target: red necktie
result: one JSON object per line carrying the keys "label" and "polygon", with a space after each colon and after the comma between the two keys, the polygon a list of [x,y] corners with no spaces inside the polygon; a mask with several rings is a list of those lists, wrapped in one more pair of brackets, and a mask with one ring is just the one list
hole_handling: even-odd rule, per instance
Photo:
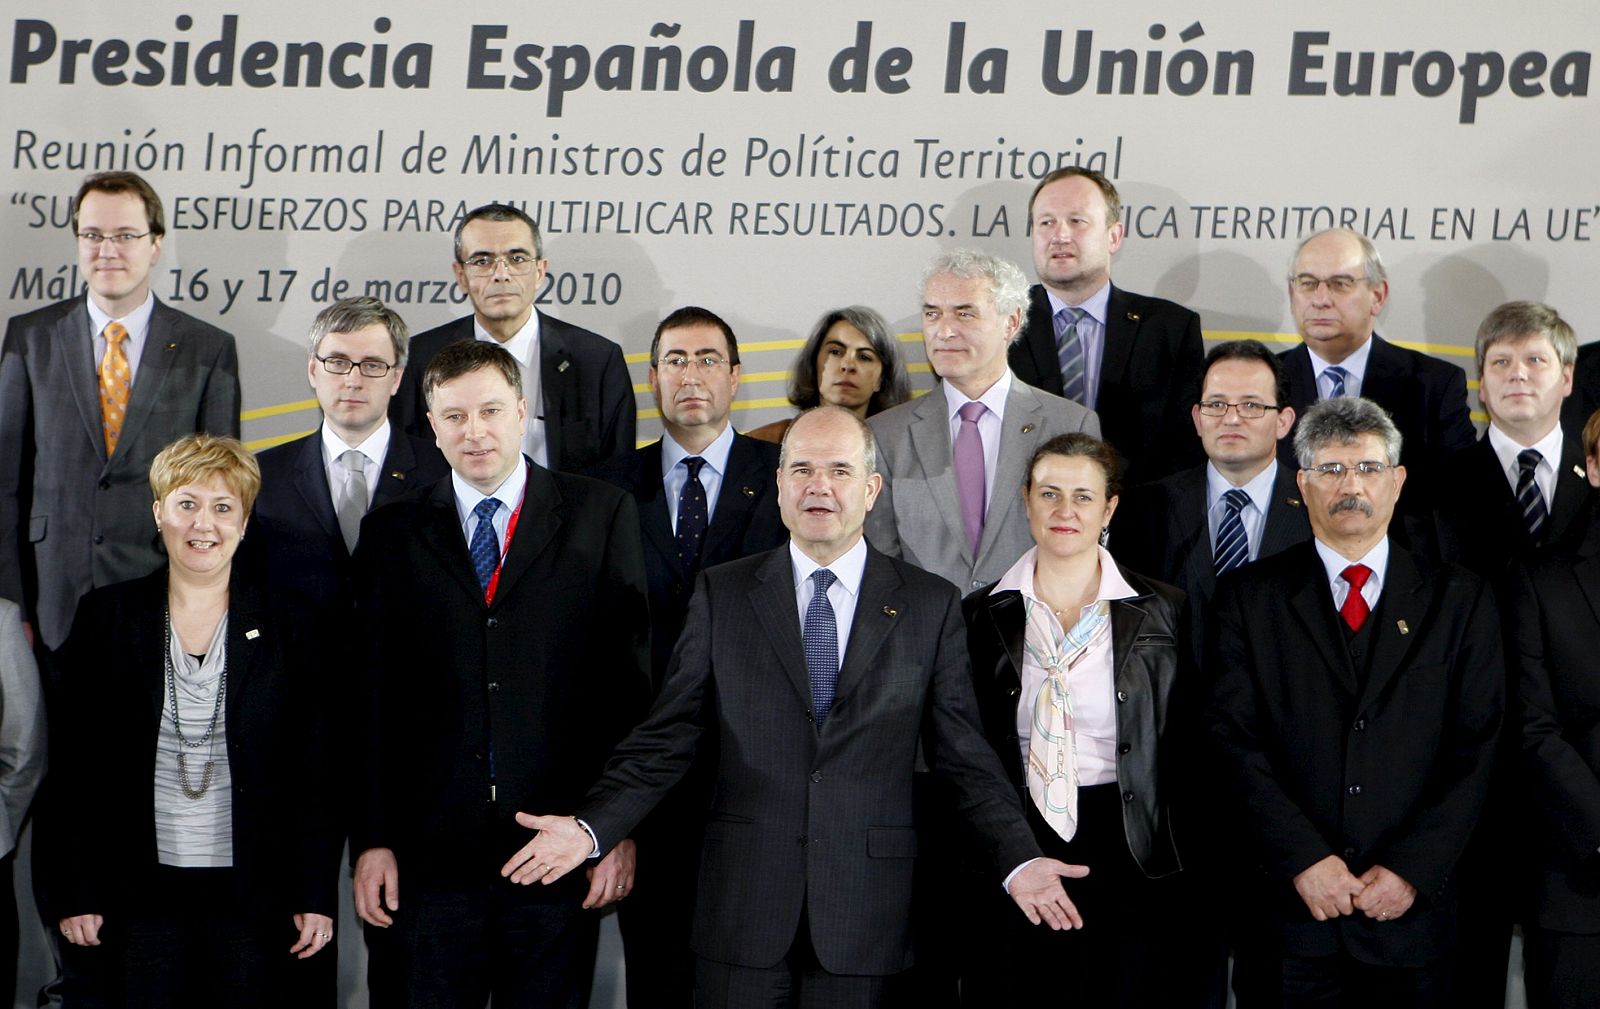
{"label": "red necktie", "polygon": [[1340,576],[1351,586],[1339,613],[1352,632],[1359,632],[1369,614],[1370,610],[1362,594],[1362,588],[1372,574],[1371,569],[1362,564],[1353,564],[1344,569]]}

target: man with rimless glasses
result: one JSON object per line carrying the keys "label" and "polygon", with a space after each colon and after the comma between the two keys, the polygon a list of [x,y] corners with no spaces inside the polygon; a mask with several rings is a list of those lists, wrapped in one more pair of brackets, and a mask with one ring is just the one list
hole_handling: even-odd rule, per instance
{"label": "man with rimless glasses", "polygon": [[390,407],[390,417],[400,428],[420,437],[432,439],[420,378],[440,347],[469,338],[498,344],[510,352],[520,365],[528,418],[521,448],[535,463],[552,470],[577,473],[635,448],[636,409],[632,385],[620,346],[605,337],[550,316],[534,307],[548,268],[538,225],[523,211],[507,204],[488,204],[469,211],[455,227],[453,270],[458,288],[470,298],[475,314],[416,335],[411,350],[412,362]]}
{"label": "man with rimless glasses", "polygon": [[1399,432],[1384,410],[1362,397],[1339,397],[1317,404],[1300,420],[1295,438],[1299,486],[1314,539],[1218,580],[1204,670],[1211,694],[1206,721],[1216,779],[1206,798],[1242,869],[1229,881],[1244,930],[1238,955],[1239,1007],[1457,1006],[1449,968],[1460,902],[1482,900],[1481,893],[1457,887],[1458,863],[1486,797],[1504,701],[1504,658],[1497,607],[1487,584],[1464,568],[1438,564],[1393,542],[1388,532],[1406,476]]}

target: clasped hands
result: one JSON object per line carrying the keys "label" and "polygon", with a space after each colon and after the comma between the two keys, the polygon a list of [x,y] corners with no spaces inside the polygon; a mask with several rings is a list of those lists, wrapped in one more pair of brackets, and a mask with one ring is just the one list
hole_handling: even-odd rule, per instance
{"label": "clasped hands", "polygon": [[1417,891],[1409,882],[1383,866],[1375,865],[1360,876],[1353,875],[1339,855],[1329,855],[1296,875],[1293,881],[1295,888],[1316,921],[1326,921],[1360,912],[1377,921],[1392,921],[1404,915],[1413,904]]}

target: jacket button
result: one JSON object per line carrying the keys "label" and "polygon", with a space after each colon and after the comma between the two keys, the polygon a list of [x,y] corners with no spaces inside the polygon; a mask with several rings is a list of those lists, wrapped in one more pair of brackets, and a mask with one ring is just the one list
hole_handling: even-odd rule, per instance
{"label": "jacket button", "polygon": [[1357,796],[1361,794],[1362,790],[1361,785],[1351,785],[1347,790],[1348,794],[1352,796]]}
{"label": "jacket button", "polygon": [[1365,719],[1358,719],[1354,722],[1353,727],[1354,731],[1364,731],[1365,727]]}
{"label": "jacket button", "polygon": [[980,588],[984,583],[979,580],[973,580],[970,587],[974,589]]}
{"label": "jacket button", "polygon": [[1116,694],[1117,701],[1120,703],[1125,703],[1128,699],[1128,695],[1126,691],[1119,690]]}
{"label": "jacket button", "polygon": [[1131,803],[1134,798],[1134,793],[1130,791],[1125,791],[1122,795],[1123,801],[1126,803]]}
{"label": "jacket button", "polygon": [[482,761],[486,759],[486,754],[481,750],[479,751],[475,751],[473,755],[475,760]]}
{"label": "jacket button", "polygon": [[494,629],[498,627],[499,623],[498,619],[495,617],[489,617],[486,621],[486,627],[490,629]]}
{"label": "jacket button", "polygon": [[797,841],[798,845],[802,847],[806,847],[808,843],[807,836],[802,835],[797,837]]}
{"label": "jacket button", "polygon": [[109,479],[101,479],[98,484],[99,489],[104,490],[109,490],[111,486]]}
{"label": "jacket button", "polygon": [[493,693],[498,692],[500,688],[498,681],[492,681],[487,684],[487,691]]}
{"label": "jacket button", "polygon": [[92,543],[95,545],[101,545],[104,543],[105,539],[104,535],[100,534],[95,534],[92,539]]}
{"label": "jacket button", "polygon": [[1131,751],[1131,744],[1125,743],[1120,743],[1117,750],[1119,755],[1125,755]]}
{"label": "jacket button", "polygon": [[822,774],[818,771],[813,771],[810,776],[811,781],[815,783],[820,783],[822,779]]}
{"label": "jacket button", "polygon": [[1352,847],[1347,847],[1343,849],[1342,855],[1345,861],[1348,862],[1354,860],[1358,853],[1356,848]]}

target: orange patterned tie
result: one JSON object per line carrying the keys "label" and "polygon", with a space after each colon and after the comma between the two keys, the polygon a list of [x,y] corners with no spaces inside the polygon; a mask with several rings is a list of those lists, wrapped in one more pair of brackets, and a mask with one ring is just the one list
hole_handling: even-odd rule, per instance
{"label": "orange patterned tie", "polygon": [[128,333],[123,324],[113,321],[106,326],[104,333],[108,346],[99,368],[99,390],[102,412],[103,430],[108,458],[114,455],[126,415],[131,386],[131,373],[124,343]]}

